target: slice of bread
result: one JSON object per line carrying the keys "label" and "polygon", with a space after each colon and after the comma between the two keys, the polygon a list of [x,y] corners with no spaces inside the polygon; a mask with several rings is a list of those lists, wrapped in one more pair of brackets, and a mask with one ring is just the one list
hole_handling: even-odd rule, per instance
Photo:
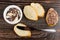
{"label": "slice of bread", "polygon": [[27,5],[26,7],[25,5],[23,12],[24,10],[24,14],[26,17],[27,18],[31,20],[35,20],[34,21],[38,20],[38,16],[36,12],[35,11],[31,6]]}
{"label": "slice of bread", "polygon": [[44,9],[42,5],[38,3],[31,3],[31,5],[36,11],[39,17],[44,17],[45,10]]}
{"label": "slice of bread", "polygon": [[24,24],[18,23],[20,24],[18,24],[14,26],[14,30],[17,35],[21,37],[31,37],[31,31],[27,30],[23,30],[19,28],[16,27],[20,26],[18,27],[25,27],[23,28],[28,27]]}
{"label": "slice of bread", "polygon": [[46,21],[49,27],[50,26],[55,26],[58,22],[58,15],[57,11],[53,8],[50,8],[47,13],[46,17]]}

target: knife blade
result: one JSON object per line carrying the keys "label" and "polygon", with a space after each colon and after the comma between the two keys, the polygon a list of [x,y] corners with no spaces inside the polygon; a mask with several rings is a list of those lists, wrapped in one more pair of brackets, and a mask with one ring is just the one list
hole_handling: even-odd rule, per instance
{"label": "knife blade", "polygon": [[57,30],[55,29],[40,29],[41,31],[52,32],[57,32]]}

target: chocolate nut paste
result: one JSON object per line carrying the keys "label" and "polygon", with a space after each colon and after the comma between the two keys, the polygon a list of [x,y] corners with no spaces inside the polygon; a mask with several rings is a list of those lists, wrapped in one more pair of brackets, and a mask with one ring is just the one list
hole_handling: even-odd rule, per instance
{"label": "chocolate nut paste", "polygon": [[14,21],[14,20],[18,15],[18,20],[20,18],[19,14],[19,10],[15,8],[10,8],[8,12],[7,11],[7,16],[9,16],[9,18],[6,18],[10,21]]}

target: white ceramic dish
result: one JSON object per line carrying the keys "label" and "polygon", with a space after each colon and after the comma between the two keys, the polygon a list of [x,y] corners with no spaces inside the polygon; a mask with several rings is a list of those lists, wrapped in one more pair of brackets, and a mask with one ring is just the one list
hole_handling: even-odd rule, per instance
{"label": "white ceramic dish", "polygon": [[[21,21],[23,15],[22,12],[21,8],[15,5],[8,5],[10,6],[6,7],[3,13],[4,20],[8,23],[11,24],[15,24]],[[20,17],[19,20],[15,21],[12,22],[7,19],[6,16],[6,15],[10,8],[15,8],[19,10],[20,14],[19,13]]]}

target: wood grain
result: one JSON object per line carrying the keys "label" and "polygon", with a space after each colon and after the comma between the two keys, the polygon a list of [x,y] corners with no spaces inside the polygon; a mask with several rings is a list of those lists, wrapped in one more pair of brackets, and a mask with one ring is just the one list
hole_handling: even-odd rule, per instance
{"label": "wood grain", "polygon": [[[34,29],[31,29],[32,33],[32,37],[30,38],[22,38],[16,35],[14,31],[13,32],[14,25],[9,25],[11,24],[6,23],[3,17],[3,13],[5,8],[9,5],[16,5],[20,7],[21,7],[22,11],[25,5],[28,5],[32,2],[37,2],[41,4],[41,6],[42,4],[46,12],[45,15],[46,17],[46,14],[48,10],[48,9],[52,7],[53,8],[58,12],[59,18],[60,19],[60,6],[60,1],[58,0],[59,1],[55,0],[0,0],[0,40],[10,40],[8,39],[13,40],[29,40],[27,39],[32,40],[37,40],[38,37],[38,40],[59,40],[60,38],[60,33],[49,33],[41,31],[38,31]],[[60,27],[60,21],[59,19],[59,21],[57,25],[53,27],[48,27],[47,23],[46,25],[45,17],[40,19],[39,17],[39,20],[35,22],[36,21],[32,21],[25,18],[25,16],[23,16],[23,20],[22,18],[21,23],[24,23],[29,27],[40,29],[45,28],[52,28],[59,29]],[[19,23],[20,23],[20,22],[19,21]],[[37,39],[34,39],[35,38]]]}

